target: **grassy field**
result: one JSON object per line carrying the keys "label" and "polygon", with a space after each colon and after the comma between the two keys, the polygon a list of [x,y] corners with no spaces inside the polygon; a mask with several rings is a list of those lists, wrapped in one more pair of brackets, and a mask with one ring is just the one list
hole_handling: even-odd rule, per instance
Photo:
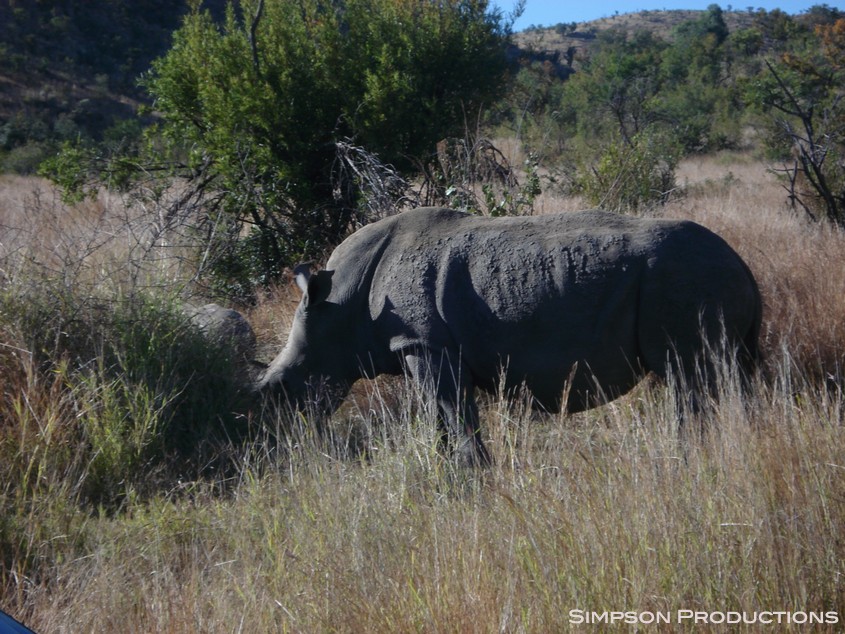
{"label": "grassy field", "polygon": [[[651,380],[604,408],[569,417],[535,414],[522,404],[483,400],[482,426],[496,465],[483,471],[459,470],[439,455],[431,409],[405,380],[384,380],[358,385],[322,440],[304,418],[295,429],[277,434],[272,419],[256,429],[259,413],[245,410],[228,420],[210,400],[238,397],[220,377],[213,392],[197,392],[195,368],[210,365],[187,335],[155,343],[175,327],[163,318],[134,330],[144,315],[172,314],[159,292],[152,310],[121,317],[125,299],[153,286],[188,288],[190,262],[140,235],[120,201],[105,198],[67,210],[39,180],[0,179],[0,283],[0,391],[0,607],[40,632],[505,632],[604,631],[608,623],[584,624],[594,613],[626,612],[647,631],[693,631],[709,618],[708,631],[779,631],[790,622],[794,631],[841,631],[845,616],[845,407],[841,368],[845,342],[845,234],[830,227],[809,224],[783,208],[784,193],[764,166],[742,155],[726,155],[682,163],[678,181],[684,193],[657,213],[693,219],[724,235],[752,267],[764,294],[763,367],[747,395],[726,370],[718,401],[702,415],[705,432],[696,438],[679,437],[671,390]],[[297,294],[286,286],[269,291],[248,314],[268,355],[283,342]],[[186,416],[210,428],[247,427],[247,440],[219,442],[220,435],[201,435],[204,450],[175,450],[160,443]],[[547,193],[536,203],[538,214],[579,205]],[[70,336],[94,323],[107,323],[106,335]],[[751,625],[718,624],[731,613],[743,613]],[[50,315],[74,316],[50,330]],[[86,350],[102,361],[80,364]],[[643,624],[662,615],[669,623]],[[195,354],[196,366],[182,367]]]}

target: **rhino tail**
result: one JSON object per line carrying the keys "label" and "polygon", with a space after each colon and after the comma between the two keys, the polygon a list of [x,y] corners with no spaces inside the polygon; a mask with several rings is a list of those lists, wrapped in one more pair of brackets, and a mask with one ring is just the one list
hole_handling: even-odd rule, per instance
{"label": "rhino tail", "polygon": [[739,359],[740,363],[740,368],[746,381],[750,379],[756,368],[758,368],[762,360],[762,355],[760,345],[760,338],[762,327],[762,298],[756,281],[749,269],[748,274],[753,286],[755,294],[755,304],[752,322],[743,340],[743,344]]}

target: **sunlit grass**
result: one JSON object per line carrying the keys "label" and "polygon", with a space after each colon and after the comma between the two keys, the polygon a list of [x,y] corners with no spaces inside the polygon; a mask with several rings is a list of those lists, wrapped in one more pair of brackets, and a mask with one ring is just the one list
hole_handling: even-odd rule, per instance
{"label": "sunlit grass", "polygon": [[[569,611],[833,611],[845,619],[845,541],[845,446],[840,364],[845,344],[845,238],[838,230],[812,225],[782,209],[782,195],[761,165],[742,159],[729,164],[704,160],[690,170],[698,179],[662,213],[695,219],[723,235],[751,265],[764,293],[764,369],[746,392],[728,372],[719,385],[720,398],[695,421],[700,434],[679,432],[672,391],[650,380],[606,407],[569,417],[534,413],[523,403],[481,398],[482,428],[495,464],[488,469],[460,469],[440,454],[430,406],[408,380],[390,378],[359,384],[322,437],[305,417],[291,430],[269,415],[247,410],[241,419],[253,422],[248,438],[215,443],[215,461],[196,465],[168,454],[159,429],[171,398],[206,398],[180,369],[151,391],[131,390],[133,377],[93,364],[80,370],[71,356],[44,367],[29,348],[19,313],[0,312],[0,606],[40,632],[354,632],[375,631],[548,632],[572,630]],[[249,315],[268,356],[283,342],[296,294],[280,287],[261,299]],[[4,254],[3,271],[26,271],[12,266],[16,252]],[[674,623],[665,631],[694,630],[693,624]],[[815,625],[815,631],[836,631],[841,625]],[[3,279],[7,293],[23,279]],[[168,315],[166,303],[152,307],[153,314]],[[11,211],[0,209],[0,222],[11,223]],[[126,349],[141,353],[138,337]],[[158,336],[171,331],[163,317]]]}

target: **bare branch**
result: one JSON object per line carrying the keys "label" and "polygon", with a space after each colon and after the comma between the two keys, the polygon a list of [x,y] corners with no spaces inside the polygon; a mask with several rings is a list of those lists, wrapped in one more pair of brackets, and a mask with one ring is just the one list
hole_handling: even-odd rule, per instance
{"label": "bare branch", "polygon": [[257,44],[257,31],[259,23],[263,14],[264,6],[264,0],[259,0],[257,8],[250,24],[249,35],[249,41],[252,55],[253,67],[256,75],[260,74],[260,65]]}

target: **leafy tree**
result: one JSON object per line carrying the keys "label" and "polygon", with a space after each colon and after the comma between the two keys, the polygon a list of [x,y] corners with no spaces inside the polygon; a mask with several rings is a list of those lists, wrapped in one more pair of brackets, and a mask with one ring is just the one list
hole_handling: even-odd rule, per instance
{"label": "leafy tree", "polygon": [[523,61],[510,84],[510,88],[488,113],[488,123],[504,127],[503,135],[514,135],[521,140],[527,150],[534,153],[542,163],[551,158],[557,158],[565,151],[566,129],[567,123],[565,114],[561,106],[561,97],[565,84],[557,77],[557,69],[550,61]]}
{"label": "leafy tree", "polygon": [[654,100],[661,88],[660,65],[661,56],[666,44],[645,31],[635,33],[630,39],[625,31],[609,30],[600,35],[600,47],[595,55],[586,63],[584,68],[567,82],[563,97],[569,107],[574,109],[577,133],[585,138],[618,135],[626,145],[633,147],[635,136],[642,132],[658,118]]}
{"label": "leafy tree", "polygon": [[[578,145],[591,153],[605,144],[620,141],[631,149],[636,145],[635,138],[641,135],[672,138],[685,153],[706,151],[734,146],[741,138],[742,122],[736,111],[744,106],[731,69],[733,47],[722,9],[714,3],[696,19],[682,23],[676,28],[671,41],[664,40],[650,32],[613,29],[601,33],[590,56],[566,82],[559,102],[547,109],[557,114],[556,120],[569,136],[578,140]],[[755,50],[754,38],[748,36],[740,43]]]}
{"label": "leafy tree", "polygon": [[675,41],[663,60],[664,70],[670,77],[681,78],[691,77],[711,84],[718,82],[723,72],[723,64],[725,60],[723,45],[728,38],[729,32],[721,8],[713,3],[698,19],[685,22],[678,26],[675,33]]}
{"label": "leafy tree", "polygon": [[800,27],[790,15],[779,9],[768,12],[761,9],[754,16],[754,27],[761,35],[763,42],[763,50],[771,52],[783,52],[794,39]]}
{"label": "leafy tree", "polygon": [[[497,96],[507,76],[505,50],[510,28],[500,11],[488,9],[488,0],[242,0],[229,4],[222,25],[195,0],[168,53],[156,61],[143,81],[153,97],[161,122],[154,132],[156,155],[143,158],[148,165],[152,159],[202,190],[208,211],[226,238],[219,242],[228,271],[237,277],[266,278],[297,258],[315,256],[344,236],[356,219],[355,187],[337,182],[336,143],[348,139],[407,171],[428,154],[434,154],[436,141],[462,131],[466,117]],[[244,240],[244,227],[252,228]]]}
{"label": "leafy tree", "polygon": [[787,177],[789,196],[793,205],[800,206],[813,218],[821,215],[845,227],[845,91],[845,19],[839,19],[834,24],[819,24],[801,48],[797,44],[776,63],[767,63],[768,72],[752,85],[749,95],[750,101],[761,104],[768,117],[768,132],[766,139],[770,151],[784,162],[781,172]]}

